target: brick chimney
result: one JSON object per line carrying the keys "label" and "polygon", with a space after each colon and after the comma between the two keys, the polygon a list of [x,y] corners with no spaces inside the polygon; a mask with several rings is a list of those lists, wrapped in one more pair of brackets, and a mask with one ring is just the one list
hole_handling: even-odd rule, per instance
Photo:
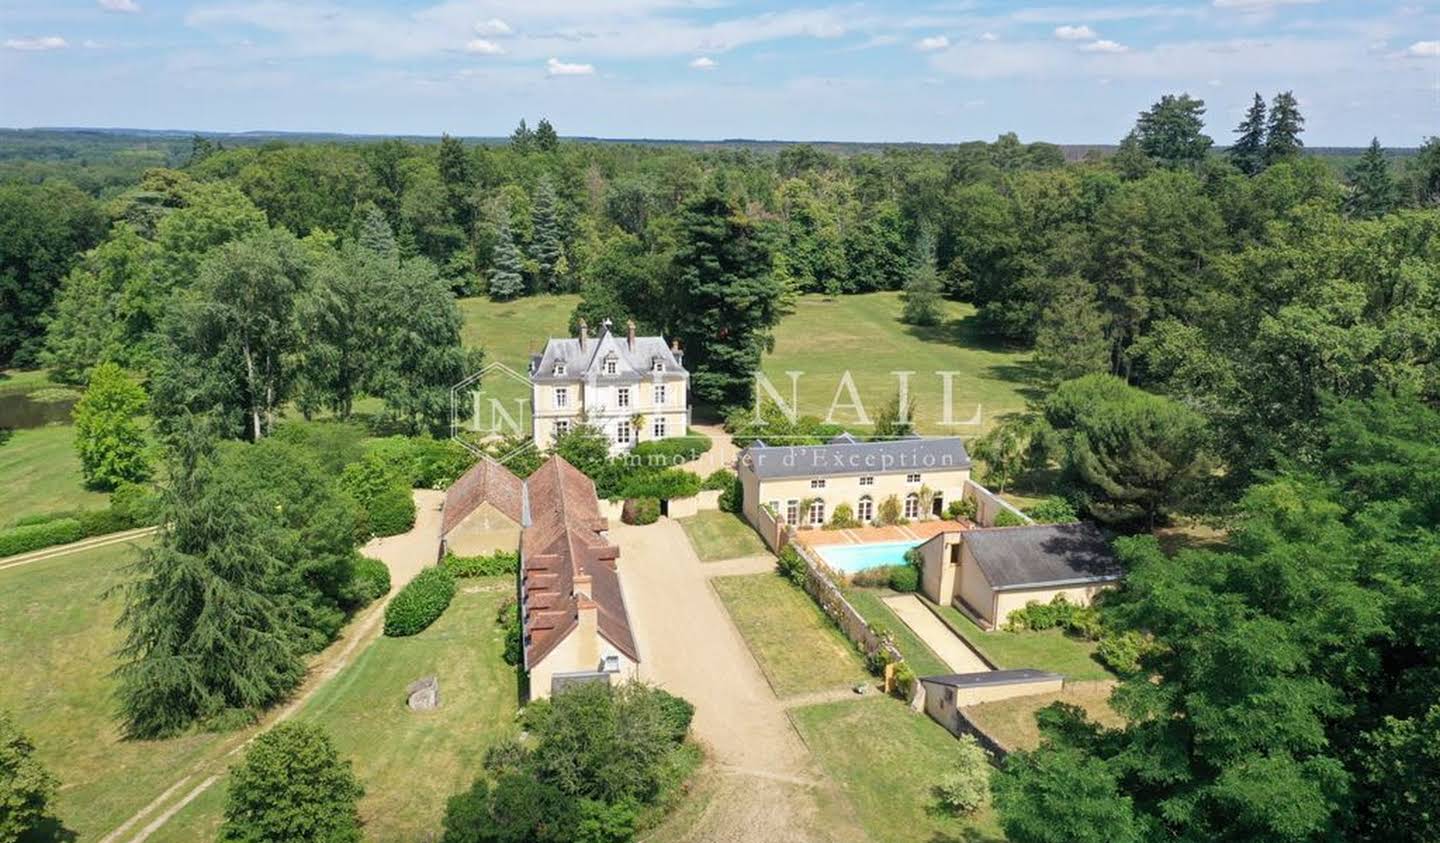
{"label": "brick chimney", "polygon": [[578,323],[579,331],[579,340],[580,350],[584,352],[588,338],[588,325],[585,319],[581,318]]}
{"label": "brick chimney", "polygon": [[576,660],[579,665],[592,665],[592,669],[600,670],[600,648],[598,628],[598,608],[596,603],[591,597],[591,576],[577,572],[574,577],[575,595],[577,611],[577,627],[573,633],[576,637]]}
{"label": "brick chimney", "polygon": [[633,352],[635,347],[636,331],[636,326],[633,319],[628,319],[626,325],[627,329],[628,345],[629,350]]}

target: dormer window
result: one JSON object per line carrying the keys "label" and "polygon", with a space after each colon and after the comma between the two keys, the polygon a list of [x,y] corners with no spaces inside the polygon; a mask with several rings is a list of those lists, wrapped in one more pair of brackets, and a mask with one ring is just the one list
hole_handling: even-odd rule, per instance
{"label": "dormer window", "polygon": [[652,372],[663,372],[665,367],[663,360],[657,356],[652,359]]}
{"label": "dormer window", "polygon": [[553,367],[552,375],[557,376],[564,376],[566,373],[566,367],[564,363],[557,363]]}
{"label": "dormer window", "polygon": [[603,363],[604,369],[604,374],[609,375],[613,375],[617,374],[618,366],[617,360],[614,355],[610,355],[605,358]]}

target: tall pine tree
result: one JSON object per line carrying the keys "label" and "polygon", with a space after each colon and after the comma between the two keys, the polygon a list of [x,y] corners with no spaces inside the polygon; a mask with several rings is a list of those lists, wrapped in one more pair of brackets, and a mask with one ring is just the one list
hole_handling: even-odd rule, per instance
{"label": "tall pine tree", "polygon": [[1253,176],[1264,169],[1266,154],[1267,109],[1264,100],[1257,91],[1244,119],[1235,130],[1237,139],[1229,151],[1229,157],[1233,164],[1245,174]]}
{"label": "tall pine tree", "polygon": [[522,155],[530,153],[534,144],[535,134],[527,125],[526,121],[522,118],[511,136],[511,148]]}
{"label": "tall pine tree", "polygon": [[534,136],[535,147],[541,152],[556,152],[559,147],[559,139],[556,131],[547,119],[542,118],[537,125]]}
{"label": "tall pine tree", "polygon": [[1378,139],[1374,137],[1370,146],[1355,165],[1349,171],[1348,175],[1351,185],[1351,192],[1346,202],[1347,211],[1353,216],[1363,218],[1373,218],[1383,216],[1394,209],[1398,201],[1398,187]]}
{"label": "tall pine tree", "polygon": [[785,288],[771,271],[771,252],[756,224],[731,203],[720,189],[713,186],[686,204],[680,215],[679,244],[674,256],[673,317],[674,332],[687,350],[686,365],[691,370],[695,393],[700,400],[720,408],[742,406],[751,401],[754,373],[758,370],[762,354],[774,341],[770,332],[785,311]]}
{"label": "tall pine tree", "polygon": [[1305,121],[1299,110],[1298,103],[1292,92],[1287,91],[1276,95],[1271,106],[1268,120],[1265,150],[1265,163],[1269,165],[1299,154],[1304,145],[1300,139]]}
{"label": "tall pine tree", "polygon": [[365,208],[365,212],[360,224],[357,241],[360,246],[379,256],[393,258],[398,256],[399,248],[393,231],[383,211],[377,205],[371,204]]}
{"label": "tall pine tree", "polygon": [[1184,94],[1164,96],[1147,111],[1140,114],[1134,129],[1140,145],[1148,156],[1170,167],[1194,165],[1204,159],[1213,143],[1212,139],[1203,133],[1205,108],[1205,101]]}
{"label": "tall pine tree", "polygon": [[538,284],[540,291],[555,292],[560,290],[562,283],[559,272],[563,255],[563,236],[559,216],[558,199],[548,178],[542,178],[537,185],[533,199],[533,238],[531,244],[531,257],[537,264]]}
{"label": "tall pine tree", "polygon": [[497,300],[509,300],[524,293],[523,262],[521,254],[514,241],[509,222],[509,213],[500,214],[496,234],[496,241],[492,255],[492,265],[490,270],[488,291],[491,298]]}
{"label": "tall pine tree", "polygon": [[940,297],[940,284],[935,264],[936,258],[935,238],[929,230],[923,230],[917,244],[914,266],[905,283],[901,297],[903,304],[902,319],[905,323],[918,326],[932,326],[941,322]]}

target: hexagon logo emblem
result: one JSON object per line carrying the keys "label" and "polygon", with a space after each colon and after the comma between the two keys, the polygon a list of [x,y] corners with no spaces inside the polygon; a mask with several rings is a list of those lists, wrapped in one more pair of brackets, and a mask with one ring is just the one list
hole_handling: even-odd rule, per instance
{"label": "hexagon logo emblem", "polygon": [[[450,388],[451,413],[450,424],[450,437],[478,457],[488,455],[503,463],[527,451],[535,449],[531,411],[531,381],[527,376],[500,362],[491,362]],[[497,455],[484,447],[485,444],[505,441],[516,442],[514,446]]]}

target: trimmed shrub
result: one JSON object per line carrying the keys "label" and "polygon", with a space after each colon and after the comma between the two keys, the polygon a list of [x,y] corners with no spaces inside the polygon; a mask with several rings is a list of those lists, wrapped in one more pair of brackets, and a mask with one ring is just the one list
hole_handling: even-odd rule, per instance
{"label": "trimmed shrub", "polygon": [[787,544],[781,551],[777,558],[777,573],[794,584],[803,587],[806,577],[806,564],[804,560],[792,545]]}
{"label": "trimmed shrub", "polygon": [[413,527],[416,517],[416,508],[410,489],[403,486],[392,486],[371,499],[366,509],[368,526],[375,536],[391,536],[407,532]]}
{"label": "trimmed shrub", "polygon": [[861,526],[859,522],[855,519],[853,508],[847,503],[840,503],[834,508],[831,519],[826,529],[838,529],[853,528]]}
{"label": "trimmed shrub", "polygon": [[85,536],[90,537],[128,530],[135,526],[124,513],[112,507],[108,508],[83,512],[77,519]]}
{"label": "trimmed shrub", "polygon": [[1024,526],[1026,523],[1024,519],[1007,509],[1002,508],[996,515],[993,521],[992,527],[1009,527]]}
{"label": "trimmed shrub", "polygon": [[373,558],[357,555],[353,564],[353,580],[356,593],[363,602],[368,603],[387,595],[391,587],[390,572],[385,564]]}
{"label": "trimmed shrub", "polygon": [[660,507],[659,500],[652,498],[636,498],[625,501],[622,511],[622,521],[627,524],[638,525],[647,525],[656,522],[660,515]]}
{"label": "trimmed shrub", "polygon": [[738,514],[742,513],[744,495],[742,482],[737,475],[731,475],[728,487],[724,489],[719,497],[718,506],[723,511]]}
{"label": "trimmed shrub", "polygon": [[891,566],[888,582],[890,588],[895,591],[905,593],[918,591],[920,578],[918,570],[910,565]]}
{"label": "trimmed shrub", "polygon": [[620,496],[627,498],[644,498],[667,499],[693,497],[701,490],[701,480],[698,475],[686,470],[668,468],[657,471],[638,471],[628,476],[621,486]]}
{"label": "trimmed shrub", "polygon": [[722,468],[716,470],[706,477],[701,486],[702,490],[710,490],[727,491],[738,479],[738,474],[728,469]]}
{"label": "trimmed shrub", "polygon": [[972,813],[985,805],[989,798],[991,769],[987,754],[973,735],[966,734],[957,739],[956,766],[935,786],[935,793],[942,810],[953,815],[963,815]]}
{"label": "trimmed shrub", "polygon": [[425,629],[441,616],[453,598],[456,588],[454,577],[445,568],[434,566],[425,569],[413,580],[400,590],[386,608],[384,622],[384,634],[391,637],[400,637],[417,634]]}
{"label": "trimmed shrub", "polygon": [[638,458],[641,464],[653,467],[673,467],[693,460],[708,451],[712,444],[708,436],[691,431],[684,436],[639,442],[629,453],[629,458]]}
{"label": "trimmed shrub", "polygon": [[457,578],[510,575],[518,572],[519,562],[519,552],[498,551],[490,555],[470,556],[458,556],[448,552],[440,564]]}
{"label": "trimmed shrub", "polygon": [[64,518],[52,521],[17,527],[0,532],[0,557],[15,555],[51,546],[78,541],[86,537],[81,521],[76,518]]}
{"label": "trimmed shrub", "polygon": [[518,603],[513,596],[507,596],[497,610],[496,623],[502,630],[504,634],[504,645],[503,658],[506,663],[513,666],[521,664],[523,654],[522,628]]}

